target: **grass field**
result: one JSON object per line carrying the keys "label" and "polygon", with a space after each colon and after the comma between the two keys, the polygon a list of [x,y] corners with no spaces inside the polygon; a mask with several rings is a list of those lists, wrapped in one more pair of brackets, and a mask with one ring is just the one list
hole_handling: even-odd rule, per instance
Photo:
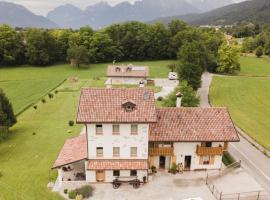
{"label": "grass field", "polygon": [[248,76],[270,76],[270,58],[268,57],[257,58],[254,56],[248,55],[250,56],[242,56],[240,57],[241,71],[239,75]]}
{"label": "grass field", "polygon": [[257,141],[270,150],[270,78],[239,77],[214,77],[212,85],[210,91],[210,99],[211,103],[215,106],[223,106],[228,107],[231,114],[234,122],[242,129],[246,132]]}
{"label": "grass field", "polygon": [[[74,68],[67,64],[63,65],[57,65],[46,67],[36,67],[24,66],[8,68],[0,68],[0,86],[4,91],[10,99],[13,105],[16,114],[22,111],[29,105],[37,101],[43,96],[48,93],[49,90],[56,87],[60,83],[69,77],[77,77],[85,79],[91,79],[94,83],[98,80],[103,80],[105,83],[106,70],[108,64],[94,64],[87,68],[79,68],[81,69]],[[150,76],[157,78],[166,78],[168,74],[169,70],[167,67],[168,64],[176,61],[166,60],[164,61],[157,61],[135,62],[123,62],[118,64],[126,64],[131,63],[135,65],[145,65],[150,67]],[[79,89],[80,87],[76,88]]]}

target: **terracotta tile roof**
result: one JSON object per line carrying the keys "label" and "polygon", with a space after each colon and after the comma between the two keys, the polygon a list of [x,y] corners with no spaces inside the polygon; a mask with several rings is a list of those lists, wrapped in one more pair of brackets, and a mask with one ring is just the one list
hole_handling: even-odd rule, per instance
{"label": "terracotta tile roof", "polygon": [[85,134],[74,138],[68,139],[65,142],[53,166],[53,168],[57,168],[65,165],[73,163],[78,161],[83,160],[87,158],[87,143],[86,136]]}
{"label": "terracotta tile roof", "polygon": [[105,170],[144,170],[148,169],[148,165],[147,160],[134,160],[136,159],[130,160],[114,160],[110,159],[108,160],[89,160],[88,163],[88,170],[100,170],[98,169]]}
{"label": "terracotta tile roof", "polygon": [[162,108],[157,110],[157,114],[158,122],[150,125],[150,130],[149,141],[179,141],[183,142],[194,141],[239,141],[239,137],[231,119],[229,113],[226,108]]}
{"label": "terracotta tile roof", "polygon": [[[149,75],[149,68],[146,66],[142,66],[124,65],[118,65],[120,66],[114,65],[109,65],[107,69],[107,76],[110,77],[130,77],[143,78],[147,78]],[[129,69],[131,70],[128,70]]]}
{"label": "terracotta tile roof", "polygon": [[[77,122],[80,123],[143,123],[156,122],[156,114],[154,92],[146,88],[131,88],[127,89],[119,88],[112,88],[110,89],[84,89],[81,91],[81,95],[77,117]],[[136,104],[135,109],[131,112],[127,112],[123,105],[122,105],[125,100],[129,100]]]}

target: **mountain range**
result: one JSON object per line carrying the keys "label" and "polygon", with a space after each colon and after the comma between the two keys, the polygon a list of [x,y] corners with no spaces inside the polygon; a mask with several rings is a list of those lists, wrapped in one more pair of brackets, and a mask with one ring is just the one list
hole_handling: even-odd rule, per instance
{"label": "mountain range", "polygon": [[89,6],[84,9],[79,8],[73,5],[69,4],[62,5],[49,12],[46,17],[36,15],[20,5],[12,3],[0,2],[0,23],[6,23],[16,27],[30,27],[53,28],[57,27],[66,28],[78,28],[82,26],[88,25],[96,29],[115,23],[119,23],[127,21],[139,21],[146,22],[158,18],[163,17],[184,15],[204,12],[223,6],[234,3],[234,0],[159,0],[141,0],[132,4],[127,1],[125,1],[114,6],[112,6],[106,2],[102,2]]}

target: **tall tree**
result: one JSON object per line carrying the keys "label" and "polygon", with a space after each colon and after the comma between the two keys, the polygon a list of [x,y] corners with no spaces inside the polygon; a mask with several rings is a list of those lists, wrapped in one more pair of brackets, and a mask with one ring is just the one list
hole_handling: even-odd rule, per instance
{"label": "tall tree", "polygon": [[1,89],[0,90],[0,127],[5,127],[9,128],[13,126],[17,121],[15,116],[13,110],[12,106],[9,100]]}
{"label": "tall tree", "polygon": [[87,65],[90,64],[90,56],[88,50],[83,46],[73,46],[69,48],[67,52],[68,58],[72,64],[74,64],[76,67],[80,67],[82,63],[83,64]]}

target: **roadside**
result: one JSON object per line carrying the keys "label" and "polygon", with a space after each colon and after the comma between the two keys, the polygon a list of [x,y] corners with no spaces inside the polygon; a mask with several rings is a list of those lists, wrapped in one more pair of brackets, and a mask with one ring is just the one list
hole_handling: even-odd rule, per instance
{"label": "roadside", "polygon": [[155,86],[160,87],[162,87],[162,90],[160,92],[156,93],[155,94],[155,99],[157,99],[159,97],[165,97],[170,94],[170,93],[174,91],[175,87],[179,84],[179,81],[177,80],[161,79],[154,79],[155,83]]}
{"label": "roadside", "polygon": [[[260,145],[255,141],[239,128],[236,127],[240,135],[240,142],[238,143],[230,144],[229,148],[229,152],[238,160],[242,160],[242,166],[249,174],[253,176],[256,181],[261,184],[264,188],[270,192],[270,187],[269,189],[270,181],[270,159],[266,156],[260,151]],[[213,75],[208,73],[204,73],[202,77],[202,88],[198,90],[198,94],[201,99],[200,107],[211,107],[208,96],[209,94],[209,90],[211,83]]]}

